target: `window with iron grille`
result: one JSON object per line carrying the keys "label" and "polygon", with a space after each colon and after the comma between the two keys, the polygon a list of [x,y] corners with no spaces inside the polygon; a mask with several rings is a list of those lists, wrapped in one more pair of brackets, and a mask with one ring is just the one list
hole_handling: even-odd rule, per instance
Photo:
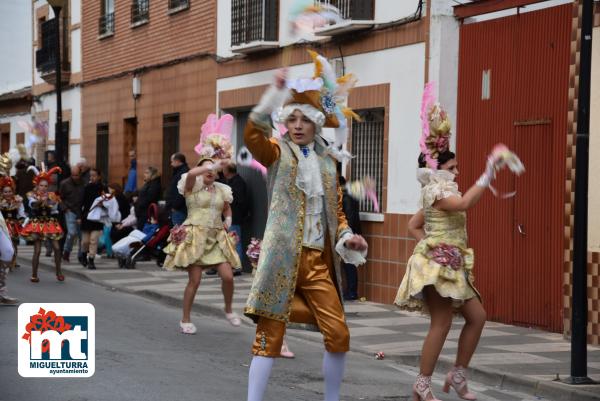
{"label": "window with iron grille", "polygon": [[[355,157],[351,160],[351,180],[358,180],[366,176],[370,176],[375,181],[377,197],[382,205],[383,185],[384,135],[384,109],[381,108],[356,111],[360,116],[362,121],[354,121],[352,124],[351,143],[352,153]],[[360,212],[375,212],[371,201],[361,201],[360,206]]]}
{"label": "window with iron grille", "polygon": [[113,34],[115,25],[114,20],[115,17],[114,12],[114,0],[101,0],[101,15],[99,19],[99,36],[107,36]]}
{"label": "window with iron grille", "polygon": [[140,24],[149,21],[149,0],[133,0],[131,7],[131,24],[134,25]]}
{"label": "window with iron grille", "polygon": [[232,24],[231,29],[231,45],[235,46],[256,41],[278,41],[278,1],[274,0],[232,0],[231,17]]}
{"label": "window with iron grille", "polygon": [[163,115],[163,141],[162,164],[162,182],[163,188],[167,187],[172,175],[172,168],[170,163],[170,159],[173,154],[179,152],[179,113],[174,113],[172,114],[167,114]]}
{"label": "window with iron grille", "polygon": [[109,166],[109,123],[101,123],[97,124],[96,133],[96,167],[100,172],[105,180],[108,178]]}
{"label": "window with iron grille", "polygon": [[169,0],[169,10],[177,10],[189,8],[190,0]]}
{"label": "window with iron grille", "polygon": [[374,20],[374,0],[315,0],[315,4],[322,4],[334,6],[340,11],[342,18],[354,20]]}

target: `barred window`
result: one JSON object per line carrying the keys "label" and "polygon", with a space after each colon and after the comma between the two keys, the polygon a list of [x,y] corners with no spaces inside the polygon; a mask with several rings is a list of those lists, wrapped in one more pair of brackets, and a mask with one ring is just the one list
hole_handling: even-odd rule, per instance
{"label": "barred window", "polygon": [[[354,157],[351,162],[351,180],[357,180],[369,175],[375,181],[377,197],[382,206],[383,184],[384,136],[384,115],[385,113],[383,108],[356,111],[363,120],[359,122],[355,121],[352,124],[351,145]],[[372,202],[367,200],[360,203],[360,212],[375,212]]]}
{"label": "barred window", "polygon": [[278,41],[278,36],[279,2],[275,0],[233,0],[231,11],[231,45],[236,46],[255,41]]}
{"label": "barred window", "polygon": [[149,0],[133,0],[131,7],[131,24],[135,26],[148,22],[149,18]]}
{"label": "barred window", "polygon": [[190,4],[190,0],[169,0],[168,5],[169,10],[172,11],[176,11],[185,9],[189,8]]}
{"label": "barred window", "polygon": [[99,36],[103,37],[111,35],[114,33],[115,22],[114,5],[114,0],[101,0],[101,14],[99,18]]}

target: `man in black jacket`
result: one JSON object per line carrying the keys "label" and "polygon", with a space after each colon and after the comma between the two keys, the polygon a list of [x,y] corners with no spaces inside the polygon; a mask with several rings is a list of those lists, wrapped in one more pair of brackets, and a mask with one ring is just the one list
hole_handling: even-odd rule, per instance
{"label": "man in black jacket", "polygon": [[[361,229],[360,216],[359,209],[360,211],[360,206],[359,202],[350,196],[345,188],[346,182],[345,178],[339,174],[339,183],[341,188],[343,188],[343,210],[349,225],[353,232],[358,235],[362,234]],[[358,283],[357,266],[343,262],[343,267],[346,278],[346,289],[343,295],[345,300],[354,300],[358,299],[357,287]]]}
{"label": "man in black jacket", "polygon": [[166,193],[166,207],[170,214],[172,225],[181,225],[187,217],[187,209],[185,199],[178,191],[177,185],[181,178],[181,176],[189,171],[189,166],[187,165],[185,155],[181,153],[175,153],[170,157],[173,174]]}
{"label": "man in black jacket", "polygon": [[[244,255],[242,247],[242,226],[248,214],[250,201],[249,198],[246,184],[242,177],[238,175],[236,165],[232,163],[224,167],[220,180],[219,181],[231,187],[233,195],[233,201],[231,205],[232,213],[232,223],[229,229],[229,231],[235,232],[238,237],[238,241],[236,245],[236,250],[241,260],[243,260]],[[216,274],[216,270],[212,269],[207,271],[208,275]],[[234,276],[242,275],[240,270],[234,272]]]}

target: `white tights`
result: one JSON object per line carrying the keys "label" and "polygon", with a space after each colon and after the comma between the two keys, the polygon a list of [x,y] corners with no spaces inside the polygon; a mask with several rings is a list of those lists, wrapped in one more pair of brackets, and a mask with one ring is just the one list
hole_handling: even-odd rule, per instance
{"label": "white tights", "polygon": [[[345,362],[345,353],[331,353],[326,351],[323,358],[322,370],[325,381],[325,401],[339,401],[340,388],[344,374]],[[269,379],[274,361],[274,358],[259,356],[254,356],[251,363],[249,371],[248,396],[247,401],[262,401]]]}

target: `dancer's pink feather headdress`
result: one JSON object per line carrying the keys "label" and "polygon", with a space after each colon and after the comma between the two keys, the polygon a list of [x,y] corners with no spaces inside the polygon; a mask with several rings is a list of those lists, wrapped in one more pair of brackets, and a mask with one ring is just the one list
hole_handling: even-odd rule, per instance
{"label": "dancer's pink feather headdress", "polygon": [[422,133],[420,141],[420,148],[425,157],[428,166],[434,170],[438,168],[438,158],[439,154],[448,150],[449,148],[451,124],[446,112],[436,100],[434,82],[430,82],[426,84],[423,95],[420,115],[422,126]]}
{"label": "dancer's pink feather headdress", "polygon": [[195,152],[200,156],[201,160],[206,159],[228,159],[232,157],[232,150],[231,137],[233,126],[233,116],[229,114],[223,115],[220,119],[214,114],[210,114],[202,126],[201,131],[200,141],[194,148]]}

